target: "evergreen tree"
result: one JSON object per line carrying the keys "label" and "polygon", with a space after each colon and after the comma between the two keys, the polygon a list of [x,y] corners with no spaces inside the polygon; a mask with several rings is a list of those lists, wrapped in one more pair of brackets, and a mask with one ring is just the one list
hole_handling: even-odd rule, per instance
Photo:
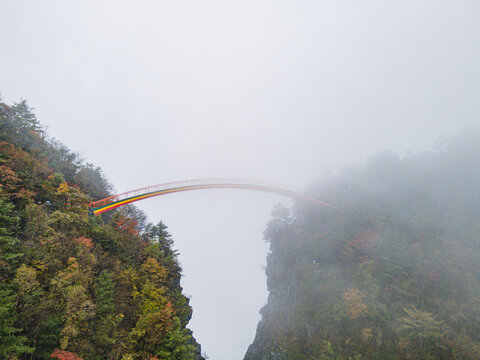
{"label": "evergreen tree", "polygon": [[14,286],[9,282],[22,255],[18,249],[18,240],[10,235],[15,227],[17,220],[13,215],[13,206],[0,197],[0,358],[7,359],[13,359],[17,356],[26,353],[31,353],[33,349],[25,345],[27,338],[22,334],[22,330],[17,328],[15,325],[18,318],[16,306],[17,304],[17,296],[14,290]]}
{"label": "evergreen tree", "polygon": [[96,315],[95,319],[96,327],[94,338],[95,345],[98,353],[97,359],[106,359],[112,351],[112,347],[116,343],[114,331],[123,318],[123,314],[115,315],[114,294],[114,282],[112,274],[107,270],[103,270],[98,277],[96,281],[95,292],[95,299]]}
{"label": "evergreen tree", "polygon": [[22,334],[22,330],[15,327],[15,323],[17,319],[17,316],[15,308],[16,300],[16,294],[11,290],[7,290],[3,288],[0,288],[0,359],[15,359],[19,356],[26,353],[31,353],[34,349],[25,345],[27,338]]}

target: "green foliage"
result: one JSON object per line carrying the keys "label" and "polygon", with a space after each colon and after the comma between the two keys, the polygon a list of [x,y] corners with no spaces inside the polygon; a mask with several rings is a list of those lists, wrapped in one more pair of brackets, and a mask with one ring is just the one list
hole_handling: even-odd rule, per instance
{"label": "green foliage", "polygon": [[439,320],[431,313],[419,310],[413,305],[404,310],[406,314],[405,316],[398,319],[398,325],[397,330],[402,337],[400,339],[400,343],[404,346],[414,346],[417,350],[418,355],[422,354],[423,358],[435,358],[435,353],[440,352],[440,353],[447,349],[442,340],[446,336],[447,328],[444,321]]}
{"label": "green foliage", "polygon": [[5,290],[0,288],[0,358],[5,359],[15,359],[23,354],[32,353],[34,349],[25,345],[27,338],[21,334],[22,330],[15,327],[16,318],[15,305],[16,297],[13,291]]}
{"label": "green foliage", "polygon": [[12,232],[16,229],[17,218],[13,216],[13,204],[9,203],[4,198],[0,197],[0,280],[4,282],[8,281],[8,278],[12,276],[14,270],[19,263],[23,254],[20,251],[18,244],[18,239],[11,236]]}
{"label": "green foliage", "polygon": [[201,359],[199,346],[186,327],[191,315],[191,309],[180,285],[181,270],[173,246],[173,240],[162,222],[154,226],[147,222],[145,214],[131,206],[108,216],[93,219],[88,216],[88,205],[91,200],[108,196],[111,188],[99,168],[83,163],[79,156],[58,142],[47,137],[27,103],[23,101],[12,106],[0,103],[0,359],[76,359],[95,360],[131,358],[140,359]]}
{"label": "green foliage", "polygon": [[96,310],[95,323],[96,323],[95,330],[93,337],[98,354],[98,359],[105,359],[111,352],[116,342],[115,335],[115,331],[117,327],[123,319],[123,314],[116,314],[114,300],[114,280],[112,274],[107,270],[103,270],[98,277],[96,281],[95,292],[95,306]]}
{"label": "green foliage", "polygon": [[370,159],[365,167],[349,168],[320,184],[313,184],[311,190],[316,196],[341,209],[340,213],[298,202],[293,210],[277,208],[264,234],[272,249],[267,259],[268,304],[261,310],[262,316],[255,339],[245,356],[246,360],[266,359],[480,359],[480,267],[480,166],[480,129],[453,138],[435,151],[400,157],[390,153],[382,153]]}
{"label": "green foliage", "polygon": [[196,349],[189,344],[189,336],[185,329],[182,329],[179,318],[174,315],[174,310],[172,304],[165,295],[165,289],[159,288],[148,280],[143,287],[140,297],[140,315],[136,325],[130,334],[132,349],[136,358],[141,359],[145,358],[147,354],[152,353],[160,358],[170,360],[193,359],[194,351]]}

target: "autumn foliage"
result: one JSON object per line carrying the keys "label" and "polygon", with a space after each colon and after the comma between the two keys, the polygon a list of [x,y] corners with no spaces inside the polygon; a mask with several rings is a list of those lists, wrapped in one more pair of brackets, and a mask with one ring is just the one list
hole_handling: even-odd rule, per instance
{"label": "autumn foliage", "polygon": [[258,325],[256,337],[244,360],[268,359],[297,360],[323,359],[327,360],[389,359],[394,360],[475,360],[480,359],[480,235],[480,128],[459,135],[435,150],[401,157],[388,153],[381,153],[370,159],[366,165],[347,169],[311,187],[312,194],[340,208],[341,214],[299,203],[292,209],[276,209],[265,233],[270,246],[266,269],[269,294],[268,303],[261,310],[262,319]]}
{"label": "autumn foliage", "polygon": [[360,316],[367,314],[367,306],[364,301],[365,296],[366,295],[359,290],[350,288],[341,295],[346,304],[345,312],[350,319],[353,320]]}
{"label": "autumn foliage", "polygon": [[81,161],[80,157],[58,142],[49,140],[26,103],[22,102],[11,106],[0,103],[0,359],[115,360],[127,359],[202,360],[199,347],[187,326],[192,313],[188,298],[183,295],[180,284],[181,270],[171,236],[162,222],[156,225],[147,223],[142,212],[131,206],[111,213],[104,217],[90,218],[87,205],[94,199],[109,196],[111,188],[99,168]]}
{"label": "autumn foliage", "polygon": [[84,237],[78,237],[80,238],[76,238],[75,241],[76,243],[83,246],[88,249],[90,249],[94,246],[93,241],[92,239]]}
{"label": "autumn foliage", "polygon": [[83,360],[82,358],[71,352],[66,351],[57,349],[55,349],[53,353],[49,356],[52,358],[59,360]]}

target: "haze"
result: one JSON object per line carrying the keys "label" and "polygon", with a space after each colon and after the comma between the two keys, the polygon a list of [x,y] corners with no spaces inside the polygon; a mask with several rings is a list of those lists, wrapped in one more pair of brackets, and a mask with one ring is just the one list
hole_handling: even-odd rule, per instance
{"label": "haze", "polygon": [[[316,177],[352,162],[363,162],[370,154],[386,149],[402,153],[427,149],[438,139],[479,123],[480,3],[476,1],[199,1],[0,1],[0,91],[7,104],[25,97],[52,134],[102,170],[118,191],[175,180],[208,177],[242,177],[282,183],[301,189]],[[164,220],[173,235],[184,270],[184,292],[191,295],[194,315],[189,326],[211,360],[241,359],[252,339],[267,295],[263,268],[267,249],[261,236],[273,205],[279,200],[289,206],[289,201],[273,195],[231,190],[214,190],[157,198],[138,203],[153,222]]]}

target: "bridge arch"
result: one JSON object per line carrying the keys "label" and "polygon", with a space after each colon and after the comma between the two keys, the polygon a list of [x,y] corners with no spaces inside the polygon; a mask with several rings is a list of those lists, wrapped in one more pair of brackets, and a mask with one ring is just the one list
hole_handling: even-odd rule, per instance
{"label": "bridge arch", "polygon": [[284,187],[257,181],[241,179],[195,179],[172,182],[145,187],[129,191],[102,199],[90,203],[90,215],[96,216],[122,206],[138,201],[153,197],[179,192],[195,190],[224,188],[227,189],[241,189],[254,190],[268,192],[309,201],[337,210],[337,209],[327,203],[303,193],[289,190]]}

